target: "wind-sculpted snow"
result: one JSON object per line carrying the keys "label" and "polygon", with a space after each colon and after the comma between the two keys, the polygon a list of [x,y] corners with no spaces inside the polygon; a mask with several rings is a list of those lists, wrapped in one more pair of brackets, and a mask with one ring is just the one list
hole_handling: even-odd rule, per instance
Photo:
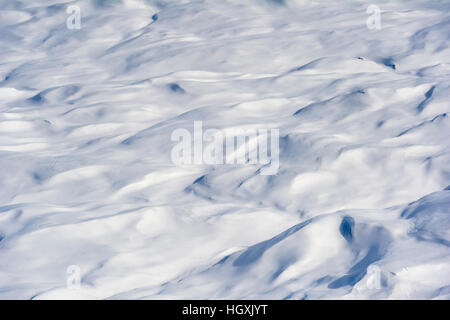
{"label": "wind-sculpted snow", "polygon": [[[115,299],[255,299],[450,299],[450,106],[450,1],[379,1],[381,28],[368,28],[367,1],[266,0],[144,1],[135,0],[107,1],[0,0],[0,298],[27,299],[70,298]],[[171,159],[172,133],[179,128],[192,131],[196,120],[206,129],[279,129],[279,168],[276,175],[262,175],[260,165],[176,165]],[[67,28],[68,7],[74,5],[81,9],[80,29]],[[81,288],[70,286],[71,270],[80,270]]]}

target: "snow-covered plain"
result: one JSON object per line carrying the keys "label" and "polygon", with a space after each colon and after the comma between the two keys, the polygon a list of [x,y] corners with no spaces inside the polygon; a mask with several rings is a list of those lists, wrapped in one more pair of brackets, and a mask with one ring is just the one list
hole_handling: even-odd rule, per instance
{"label": "snow-covered plain", "polygon": [[[450,1],[198,0],[124,0],[120,1],[0,0],[0,299],[51,299],[56,298],[119,299],[450,299],[450,86]],[[196,165],[177,166],[171,162],[171,133],[178,128],[192,129],[194,120],[209,128],[278,128],[280,132],[280,167],[277,175],[259,175],[258,166]],[[66,27],[68,5],[81,7],[81,29],[70,30]],[[366,23],[370,3],[381,7],[381,29],[369,29]],[[81,288],[67,287],[69,265],[81,268]]]}

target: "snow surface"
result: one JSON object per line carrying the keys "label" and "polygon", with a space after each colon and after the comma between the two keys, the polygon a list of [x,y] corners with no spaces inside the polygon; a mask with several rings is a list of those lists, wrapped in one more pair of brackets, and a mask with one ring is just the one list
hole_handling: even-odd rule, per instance
{"label": "snow surface", "polygon": [[[91,299],[206,299],[450,299],[450,107],[450,1],[338,1],[284,0],[124,1],[1,0],[0,13],[0,299],[86,298]],[[178,166],[170,162],[171,132],[178,128],[190,128],[200,119],[207,128],[280,128],[280,168],[277,175],[262,176],[255,166],[200,165]],[[81,30],[69,30],[66,26],[68,5],[81,7]],[[369,29],[366,25],[370,3],[381,7],[381,29]],[[81,267],[81,289],[66,287],[68,266]],[[372,269],[379,270],[380,287],[369,286]]]}

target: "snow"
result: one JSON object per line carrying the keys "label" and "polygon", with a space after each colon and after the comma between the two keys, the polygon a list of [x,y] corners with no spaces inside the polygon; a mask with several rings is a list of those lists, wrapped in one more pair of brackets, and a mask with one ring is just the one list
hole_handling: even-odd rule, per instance
{"label": "snow", "polygon": [[[93,1],[37,0],[0,0],[0,279],[0,299],[450,299],[450,132],[449,113],[450,89],[450,1],[396,1],[222,0],[97,0]],[[279,169],[276,175],[261,175],[259,166],[203,165],[175,165],[171,160],[171,133],[178,128],[193,130],[195,121],[202,121],[204,129],[280,129]],[[67,29],[67,8],[73,4],[81,8],[81,29]],[[368,29],[368,5],[380,6],[381,29]],[[81,288],[67,286],[70,265],[81,269]]]}

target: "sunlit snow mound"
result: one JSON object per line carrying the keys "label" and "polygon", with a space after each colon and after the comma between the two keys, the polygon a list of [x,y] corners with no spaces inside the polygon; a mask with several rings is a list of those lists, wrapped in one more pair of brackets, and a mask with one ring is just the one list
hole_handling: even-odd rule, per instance
{"label": "sunlit snow mound", "polygon": [[[70,298],[105,299],[450,299],[450,33],[449,1],[376,1],[381,11],[379,28],[370,28],[367,1],[259,0],[129,1],[0,0],[0,299],[29,299]],[[202,121],[205,129],[279,128],[280,165],[277,175],[262,175],[258,165],[175,165],[171,160],[171,132],[180,128],[192,130],[194,121]],[[81,9],[80,29],[67,27],[73,4]]]}

